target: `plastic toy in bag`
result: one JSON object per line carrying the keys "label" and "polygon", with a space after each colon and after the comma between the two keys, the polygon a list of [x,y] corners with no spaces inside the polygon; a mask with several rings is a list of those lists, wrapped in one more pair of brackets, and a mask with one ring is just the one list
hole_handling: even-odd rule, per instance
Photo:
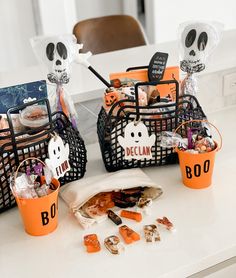
{"label": "plastic toy in bag", "polygon": [[180,66],[181,70],[187,73],[186,77],[182,83],[182,94],[188,94],[195,95],[197,91],[197,83],[195,79],[194,73],[203,71],[205,68],[206,61],[209,56],[218,44],[220,40],[220,34],[223,27],[220,23],[214,22],[203,22],[194,21],[190,22],[186,22],[180,25],[179,29],[180,51],[180,60],[181,58]]}

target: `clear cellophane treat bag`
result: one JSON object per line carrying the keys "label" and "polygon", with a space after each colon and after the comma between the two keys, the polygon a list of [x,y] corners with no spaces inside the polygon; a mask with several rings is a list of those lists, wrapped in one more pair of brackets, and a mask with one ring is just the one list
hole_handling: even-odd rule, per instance
{"label": "clear cellophane treat bag", "polygon": [[211,129],[208,123],[203,121],[197,128],[192,127],[187,128],[187,132],[186,132],[185,136],[181,136],[181,135],[175,132],[164,131],[160,133],[160,146],[163,148],[177,148],[180,150],[197,154],[202,153],[209,152],[215,149],[216,147],[215,141],[213,140],[212,135]]}
{"label": "clear cellophane treat bag", "polygon": [[37,37],[31,39],[31,43],[36,56],[41,63],[42,63],[47,67],[48,71],[47,77],[50,83],[56,85],[55,89],[55,93],[56,97],[50,97],[50,103],[53,109],[55,106],[55,110],[64,112],[71,122],[74,128],[77,128],[77,113],[75,109],[74,104],[68,92],[64,88],[64,84],[68,83],[70,79],[71,64],[75,60],[79,53],[79,51],[82,47],[81,45],[77,44],[76,39],[73,35],[58,35],[60,36]]}
{"label": "clear cellophane treat bag", "polygon": [[217,22],[210,22],[192,21],[187,22],[183,23],[179,26],[179,37],[180,59],[180,67],[183,72],[186,72],[186,76],[181,84],[181,93],[184,94],[196,95],[198,89],[197,84],[195,73],[201,72],[205,69],[207,60],[210,55],[218,44],[220,40],[223,25]]}
{"label": "clear cellophane treat bag", "polygon": [[[11,178],[10,179],[10,187],[14,196],[19,198],[28,199],[33,199],[46,196],[52,192],[50,184],[51,184],[52,179],[52,175],[50,170],[44,164],[40,163],[39,164],[32,166],[34,167],[27,166],[26,171],[24,172],[18,172],[18,170],[12,174]],[[42,178],[43,174],[44,172],[44,178]]]}

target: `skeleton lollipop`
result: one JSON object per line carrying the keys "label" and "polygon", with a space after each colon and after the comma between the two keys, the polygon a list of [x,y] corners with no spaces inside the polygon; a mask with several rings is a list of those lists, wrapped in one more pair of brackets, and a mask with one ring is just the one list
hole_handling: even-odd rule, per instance
{"label": "skeleton lollipop", "polygon": [[205,68],[205,63],[207,58],[219,42],[219,31],[215,24],[206,23],[202,22],[193,22],[191,23],[183,24],[179,27],[182,30],[180,40],[180,49],[181,59],[180,66],[181,70],[187,73],[187,75],[183,81],[181,87],[182,94],[196,95],[197,89],[197,84],[194,73],[203,71]]}
{"label": "skeleton lollipop", "polygon": [[47,76],[48,80],[52,83],[56,83],[56,111],[63,111],[72,123],[75,128],[77,127],[77,114],[73,103],[71,99],[69,94],[64,90],[64,84],[68,84],[70,77],[70,70],[72,62],[79,59],[80,61],[87,60],[91,55],[91,53],[80,54],[79,50],[84,46],[80,44],[77,44],[76,39],[73,35],[58,35],[60,36],[40,37],[32,38],[31,40],[32,46],[36,55],[42,63],[43,62],[47,67],[49,72]]}

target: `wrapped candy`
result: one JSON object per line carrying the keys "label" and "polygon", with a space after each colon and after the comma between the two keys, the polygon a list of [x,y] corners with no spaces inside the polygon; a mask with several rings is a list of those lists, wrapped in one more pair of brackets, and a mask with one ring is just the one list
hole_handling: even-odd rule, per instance
{"label": "wrapped candy", "polygon": [[119,228],[119,232],[123,238],[126,244],[130,244],[136,241],[139,241],[140,239],[140,235],[136,232],[132,230],[132,229],[125,225],[124,225],[120,227]]}
{"label": "wrapped candy", "polygon": [[27,167],[25,173],[19,173],[16,177],[13,175],[10,182],[12,192],[18,197],[26,199],[32,199],[42,197],[47,195],[51,192],[51,188],[50,183],[51,183],[51,179],[50,179],[48,184],[44,177],[42,177],[42,174],[44,170],[45,169],[41,163],[37,164],[32,167]]}
{"label": "wrapped candy", "polygon": [[177,146],[182,149],[187,149],[188,147],[188,140],[187,138],[183,138],[178,134],[174,133],[176,132],[163,131],[160,136],[161,139],[160,146],[164,148],[172,148]]}
{"label": "wrapped candy", "polygon": [[51,103],[52,107],[56,106],[56,111],[63,111],[68,118],[71,122],[74,128],[77,128],[77,114],[72,100],[69,94],[64,90],[64,84],[68,84],[70,77],[70,71],[71,65],[73,61],[80,62],[83,60],[80,56],[83,55],[83,57],[87,59],[92,53],[80,54],[79,51],[83,45],[77,44],[76,39],[73,35],[62,35],[60,36],[36,37],[31,39],[31,43],[34,50],[35,54],[41,62],[47,66],[49,72],[47,76],[48,80],[52,83],[56,83],[56,103],[55,105]]}
{"label": "wrapped candy", "polygon": [[210,127],[208,123],[203,121],[200,126],[194,127],[188,127],[187,130],[187,138],[183,138],[178,134],[174,132],[162,132],[160,136],[161,141],[160,142],[160,146],[164,148],[172,148],[177,147],[181,150],[194,154],[202,153],[207,152],[213,151],[215,149],[216,145],[213,139],[212,138],[211,131]]}
{"label": "wrapped candy", "polygon": [[146,241],[147,242],[154,242],[159,241],[161,240],[159,232],[156,225],[145,225],[144,228],[144,233]]}
{"label": "wrapped candy", "polygon": [[122,224],[122,221],[120,217],[111,210],[109,210],[107,211],[108,217],[108,218],[112,220],[116,225],[118,225]]}
{"label": "wrapped candy", "polygon": [[118,237],[114,235],[110,236],[106,238],[105,237],[104,244],[107,249],[108,249],[111,254],[120,254],[125,249],[122,243],[120,243],[120,241],[119,237]]}
{"label": "wrapped candy", "polygon": [[163,218],[159,218],[156,220],[158,224],[159,225],[163,227],[169,231],[175,231],[175,229],[173,223],[171,222],[170,221],[168,218],[164,216]]}
{"label": "wrapped candy", "polygon": [[86,250],[88,253],[92,253],[99,252],[101,249],[100,243],[96,234],[90,234],[85,236],[84,237],[84,245],[86,246]]}
{"label": "wrapped candy", "polygon": [[215,149],[215,143],[213,139],[212,138],[211,131],[209,126],[206,122],[202,122],[200,127],[198,128],[189,128],[187,134],[188,132],[188,149],[195,149],[193,150],[197,153],[200,153],[209,152]]}
{"label": "wrapped candy", "polygon": [[120,100],[120,95],[118,91],[116,90],[111,89],[113,88],[109,88],[104,95],[104,106],[108,111],[112,106],[112,105]]}
{"label": "wrapped candy", "polygon": [[91,205],[93,206],[89,206],[85,208],[85,212],[87,213],[89,217],[93,219],[97,222],[100,223],[106,220],[107,219],[107,215],[105,211],[101,209],[102,208],[98,205]]}
{"label": "wrapped candy", "polygon": [[181,88],[182,94],[196,95],[197,89],[197,82],[194,73],[200,72],[204,70],[206,61],[209,56],[220,41],[220,32],[223,26],[219,23],[201,22],[196,22],[188,22],[181,24],[179,28],[180,38],[180,55],[181,59],[180,66],[181,70],[187,73],[187,75],[181,84]]}
{"label": "wrapped candy", "polygon": [[141,198],[149,199],[154,200],[161,196],[163,193],[162,189],[161,188],[149,187],[145,187],[142,192],[141,194]]}
{"label": "wrapped candy", "polygon": [[140,198],[138,202],[137,203],[137,211],[139,212],[143,212],[148,215],[150,214],[150,208],[152,204],[152,199],[150,198]]}
{"label": "wrapped candy", "polygon": [[120,214],[120,216],[126,218],[134,220],[138,222],[141,222],[142,220],[142,214],[138,212],[130,211],[126,210],[122,210]]}
{"label": "wrapped candy", "polygon": [[207,137],[204,138],[200,136],[199,138],[198,136],[195,142],[194,150],[198,152],[199,153],[209,152],[213,150],[214,150],[215,146],[215,144],[213,140],[211,138]]}

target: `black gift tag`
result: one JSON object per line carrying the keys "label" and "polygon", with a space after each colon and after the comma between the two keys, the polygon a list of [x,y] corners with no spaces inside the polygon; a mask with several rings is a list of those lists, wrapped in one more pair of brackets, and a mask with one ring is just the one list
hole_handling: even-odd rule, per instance
{"label": "black gift tag", "polygon": [[149,81],[158,81],[162,79],[163,77],[167,62],[168,58],[168,54],[166,53],[156,52],[151,59],[151,60],[148,67],[148,75]]}

